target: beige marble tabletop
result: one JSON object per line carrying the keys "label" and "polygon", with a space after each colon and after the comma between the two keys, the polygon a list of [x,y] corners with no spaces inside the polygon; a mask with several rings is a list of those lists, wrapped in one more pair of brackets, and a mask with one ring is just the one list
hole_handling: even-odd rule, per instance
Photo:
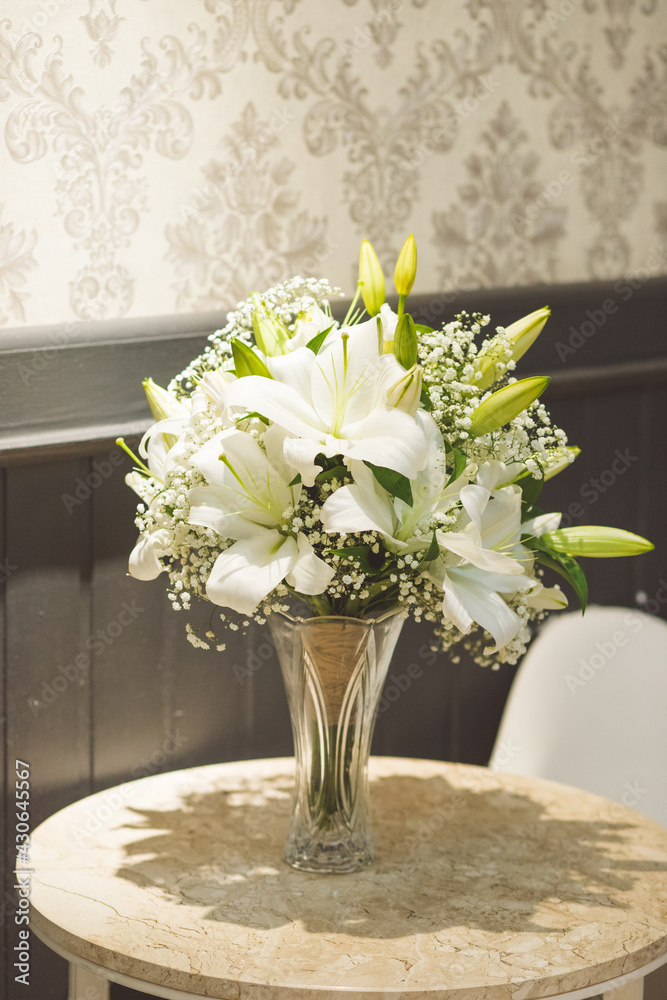
{"label": "beige marble tabletop", "polygon": [[635,812],[593,795],[549,782],[491,772],[484,768],[413,759],[371,759],[371,791],[378,862],[357,875],[327,876],[295,872],[281,860],[289,813],[293,760],[285,758],[209,766],[145,778],[86,798],[51,816],[32,837],[32,926],[64,951],[108,969],[166,987],[237,1000],[333,1000],[344,992],[349,1000],[534,1000],[597,984],[634,971],[667,953],[667,830]]}

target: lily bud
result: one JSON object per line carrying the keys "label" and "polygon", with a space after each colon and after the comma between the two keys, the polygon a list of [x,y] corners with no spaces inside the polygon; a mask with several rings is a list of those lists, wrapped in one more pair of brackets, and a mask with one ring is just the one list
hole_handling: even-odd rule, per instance
{"label": "lily bud", "polygon": [[359,263],[359,281],[361,285],[361,294],[367,312],[372,316],[378,314],[385,301],[385,282],[381,265],[372,245],[369,241],[364,239],[361,245]]}
{"label": "lily bud", "polygon": [[415,364],[396,382],[387,390],[387,405],[403,411],[414,417],[418,411],[422,388],[422,367]]}
{"label": "lily bud", "polygon": [[585,557],[606,558],[637,555],[653,550],[655,546],[647,539],[622,529],[602,526],[586,526],[560,529],[543,535],[542,539],[550,543],[556,551],[575,557]]}
{"label": "lily bud", "polygon": [[495,431],[513,419],[521,413],[542,394],[550,382],[550,378],[536,376],[521,380],[501,388],[479,404],[472,414],[469,432],[471,436],[480,436]]}
{"label": "lily bud", "polygon": [[399,295],[407,296],[410,292],[415,280],[417,265],[417,249],[413,234],[411,234],[406,240],[399,254],[396,265],[394,275],[394,281],[396,289]]}
{"label": "lily bud", "polygon": [[546,481],[561,472],[565,470],[580,453],[580,448],[573,446],[568,446],[564,449],[565,453],[561,458],[555,460],[547,465],[544,474],[544,480]]}
{"label": "lily bud", "polygon": [[274,313],[256,298],[256,305],[252,312],[252,323],[255,340],[257,345],[266,357],[284,355],[288,350],[287,345],[290,335],[287,329],[275,313]]}
{"label": "lily bud", "polygon": [[506,356],[500,337],[496,336],[489,341],[485,348],[481,349],[477,356],[476,368],[482,375],[482,379],[476,379],[475,383],[482,389],[486,389],[505,374],[505,369],[498,370],[496,366],[500,363],[506,364],[508,360],[518,361],[527,351],[537,339],[550,315],[550,310],[547,306],[526,316],[505,328],[503,340],[508,340],[512,352],[511,359]]}
{"label": "lily bud", "polygon": [[172,417],[181,417],[187,410],[174,394],[155,383],[151,377],[143,380],[142,384],[153,416],[156,421],[163,420]]}
{"label": "lily bud", "polygon": [[392,348],[394,354],[401,365],[407,370],[414,366],[417,360],[417,349],[418,345],[416,329],[412,316],[406,313],[398,321],[394,334]]}
{"label": "lily bud", "polygon": [[254,375],[262,376],[268,378],[272,377],[266,365],[256,352],[244,342],[237,338],[233,338],[231,342],[233,356],[235,367],[235,373],[238,378]]}

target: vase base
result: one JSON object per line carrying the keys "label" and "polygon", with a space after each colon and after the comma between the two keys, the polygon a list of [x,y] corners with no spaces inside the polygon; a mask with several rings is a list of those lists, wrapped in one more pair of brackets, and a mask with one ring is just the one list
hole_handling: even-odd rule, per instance
{"label": "vase base", "polygon": [[328,844],[324,843],[313,843],[297,845],[288,841],[283,859],[296,870],[318,874],[345,874],[359,871],[371,865],[376,859],[376,855],[369,844],[358,845],[351,842],[340,841]]}

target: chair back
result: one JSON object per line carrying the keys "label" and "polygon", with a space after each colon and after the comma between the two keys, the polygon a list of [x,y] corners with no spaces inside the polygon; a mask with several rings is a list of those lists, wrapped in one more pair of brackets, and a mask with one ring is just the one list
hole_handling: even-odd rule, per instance
{"label": "chair back", "polygon": [[516,675],[503,716],[489,766],[495,770],[546,778],[588,790],[633,808],[667,826],[667,622],[629,608],[591,606],[584,615],[572,613],[552,617],[529,649]]}

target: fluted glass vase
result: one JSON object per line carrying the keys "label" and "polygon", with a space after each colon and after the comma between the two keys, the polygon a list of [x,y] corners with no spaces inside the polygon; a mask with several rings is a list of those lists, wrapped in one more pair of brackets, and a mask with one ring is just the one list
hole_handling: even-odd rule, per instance
{"label": "fluted glass vase", "polygon": [[376,713],[388,667],[404,620],[400,614],[390,613],[374,620],[330,616],[303,619],[274,613],[269,620],[286,687],[294,739],[296,774],[292,818],[285,850],[285,860],[295,868],[309,872],[336,873],[354,872],[372,863],[376,856],[372,840],[367,770]]}

